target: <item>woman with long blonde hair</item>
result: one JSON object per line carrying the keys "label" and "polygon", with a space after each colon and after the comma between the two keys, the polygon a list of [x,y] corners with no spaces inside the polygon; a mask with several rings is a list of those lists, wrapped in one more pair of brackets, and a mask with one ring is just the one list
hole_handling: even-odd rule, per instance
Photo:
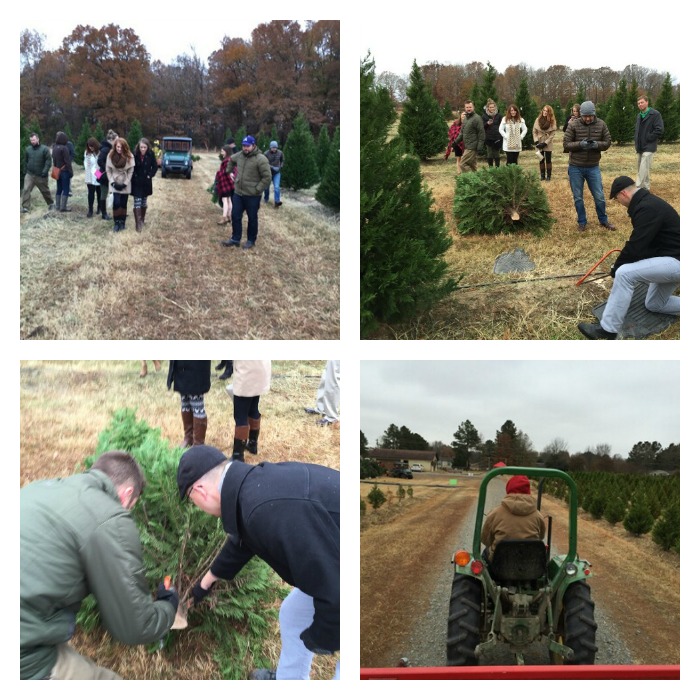
{"label": "woman with long blonde hair", "polygon": [[552,166],[552,150],[553,142],[557,129],[556,119],[551,105],[545,105],[540,114],[536,119],[533,128],[533,138],[538,155],[541,180],[551,180]]}

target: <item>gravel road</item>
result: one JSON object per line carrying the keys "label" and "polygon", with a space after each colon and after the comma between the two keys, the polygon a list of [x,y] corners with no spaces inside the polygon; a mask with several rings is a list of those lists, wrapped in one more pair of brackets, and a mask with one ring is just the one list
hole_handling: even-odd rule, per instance
{"label": "gravel road", "polygon": [[[400,656],[407,658],[410,666],[446,666],[446,638],[449,604],[453,575],[449,554],[446,554],[445,568],[436,572],[429,608],[424,615],[418,616],[407,648]],[[592,587],[596,620],[598,625],[596,641],[598,646],[596,664],[633,664],[631,653],[622,640],[611,614],[595,596],[595,585],[593,580]],[[458,541],[448,543],[446,551],[451,552],[461,547],[472,549],[475,504],[474,511],[468,513]],[[514,655],[503,645],[499,645],[483,658],[482,665],[510,665],[515,663]],[[505,484],[498,479],[489,483],[485,513],[497,505],[505,494]],[[526,665],[549,664],[547,646],[542,642],[523,655]]]}

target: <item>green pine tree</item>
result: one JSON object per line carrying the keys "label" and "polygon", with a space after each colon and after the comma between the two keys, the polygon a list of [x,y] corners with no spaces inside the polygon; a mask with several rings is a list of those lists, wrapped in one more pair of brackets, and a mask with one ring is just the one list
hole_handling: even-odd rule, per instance
{"label": "green pine tree", "polygon": [[87,117],[86,117],[83,122],[82,128],[75,145],[76,150],[75,161],[82,164],[84,161],[84,154],[86,150],[88,140],[91,136],[91,129]]}
{"label": "green pine tree", "polygon": [[414,157],[404,155],[401,139],[388,139],[388,132],[396,116],[389,91],[375,84],[374,61],[368,57],[361,64],[360,89],[360,143],[361,333],[364,338],[375,330],[380,323],[405,321],[455,290],[457,281],[448,276],[448,267],[443,258],[451,243],[442,212],[434,210],[431,192],[422,184],[419,161]]}
{"label": "green pine tree", "polygon": [[375,484],[372,489],[367,495],[367,499],[370,503],[373,509],[376,510],[387,500],[386,496],[383,491],[380,490],[376,484]]}
{"label": "green pine tree", "polygon": [[101,143],[104,139],[105,137],[105,133],[103,128],[101,124],[102,123],[98,121],[95,127],[94,133],[94,137]]}
{"label": "green pine tree", "polygon": [[238,151],[240,151],[243,139],[248,135],[245,124],[237,130],[234,136],[234,140]]}
{"label": "green pine tree", "polygon": [[399,135],[403,140],[407,152],[417,155],[422,161],[441,152],[446,148],[448,140],[448,129],[438,102],[431,93],[415,60],[409,78],[409,83],[398,129]]}
{"label": "green pine tree", "polygon": [[644,498],[638,495],[632,498],[632,503],[623,522],[625,529],[633,535],[639,536],[650,531],[654,524],[654,518]]}
{"label": "green pine tree", "polygon": [[616,91],[612,98],[609,110],[607,111],[605,120],[611,135],[612,140],[618,143],[624,143],[634,140],[634,131],[637,112],[630,107],[626,82],[623,77],[620,82]]}
{"label": "green pine tree", "polygon": [[127,137],[126,139],[133,154],[136,150],[139,142],[143,135],[141,124],[138,120],[133,120]]}
{"label": "green pine tree", "polygon": [[496,235],[503,233],[517,233],[528,232],[538,237],[550,231],[553,222],[547,196],[535,173],[523,170],[518,164],[504,168],[487,168],[459,175],[456,184],[453,209],[457,230],[461,235],[478,234]]}
{"label": "green pine tree", "polygon": [[654,526],[652,532],[652,537],[653,541],[665,550],[673,549],[680,552],[680,503],[676,502],[664,510],[661,516]]}
{"label": "green pine tree", "polygon": [[667,142],[672,142],[680,140],[680,90],[675,97],[669,73],[667,73],[663,82],[661,91],[654,106],[660,113],[664,123],[664,134],[660,141]]}
{"label": "green pine tree", "polygon": [[282,171],[282,184],[287,187],[296,190],[309,188],[317,183],[320,179],[316,160],[316,152],[314,140],[307,121],[303,114],[299,113],[294,120],[292,129],[285,144],[284,153],[284,167]]}
{"label": "green pine tree", "polygon": [[320,129],[316,144],[317,162],[318,169],[322,179],[323,178],[331,142],[327,125],[323,124]]}
{"label": "green pine tree", "polygon": [[453,114],[453,110],[449,100],[446,100],[443,106],[443,120],[451,122],[454,118]]}
{"label": "green pine tree", "polygon": [[474,103],[477,114],[482,115],[488,99],[492,99],[497,102],[496,80],[498,76],[498,71],[492,66],[490,62],[487,62],[487,66],[481,77],[481,82],[477,81],[472,89],[471,98]]}
{"label": "green pine tree", "polygon": [[333,139],[329,144],[329,149],[327,157],[325,170],[320,184],[316,193],[316,199],[323,204],[330,207],[336,211],[340,211],[340,127],[336,127]]}
{"label": "green pine tree", "polygon": [[259,150],[264,153],[269,149],[269,145],[271,140],[265,132],[261,131],[255,136],[256,140],[256,144]]}
{"label": "green pine tree", "polygon": [[532,130],[535,120],[539,114],[539,108],[530,95],[527,81],[524,77],[520,83],[518,90],[515,97],[515,103],[520,111],[521,116],[527,126],[528,130],[522,141],[523,148],[528,148],[533,145]]}

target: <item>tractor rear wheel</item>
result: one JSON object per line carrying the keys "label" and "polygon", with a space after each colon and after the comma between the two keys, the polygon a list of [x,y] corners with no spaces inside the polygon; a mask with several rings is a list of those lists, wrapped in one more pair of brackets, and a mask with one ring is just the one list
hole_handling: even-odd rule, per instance
{"label": "tractor rear wheel", "polygon": [[483,587],[480,581],[469,576],[459,574],[455,574],[453,581],[450,602],[448,622],[447,645],[447,666],[465,666],[478,665],[479,661],[475,653],[475,648],[479,644],[482,614]]}
{"label": "tractor rear wheel", "polygon": [[561,641],[574,651],[574,657],[570,659],[564,659],[556,654],[550,654],[550,658],[553,663],[562,663],[572,665],[591,665],[595,663],[595,657],[597,650],[595,639],[597,627],[594,617],[594,603],[591,598],[590,586],[582,580],[569,585],[564,595],[564,607],[561,614],[558,629]]}

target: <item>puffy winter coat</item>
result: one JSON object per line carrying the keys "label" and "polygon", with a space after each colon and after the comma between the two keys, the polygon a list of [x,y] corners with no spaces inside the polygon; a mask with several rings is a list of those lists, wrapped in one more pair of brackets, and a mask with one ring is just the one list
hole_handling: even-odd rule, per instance
{"label": "puffy winter coat", "polygon": [[230,156],[227,172],[233,172],[233,168],[237,165],[237,172],[235,180],[235,193],[244,196],[260,196],[270,186],[272,175],[269,161],[256,146],[248,153],[241,151]]}
{"label": "puffy winter coat", "polygon": [[496,546],[502,539],[540,539],[544,537],[546,530],[544,517],[537,509],[535,497],[529,494],[512,493],[505,496],[500,505],[495,508],[487,515],[482,528],[481,537],[482,543],[488,547],[488,556],[491,560]]}
{"label": "puffy winter coat", "polygon": [[[133,155],[131,155],[123,168],[117,168],[112,161],[111,156],[107,156],[106,163],[106,172],[109,182],[109,192],[124,195],[131,193],[131,182],[133,175],[135,165],[135,161]],[[124,189],[118,190],[114,188],[114,184],[125,185]]]}
{"label": "puffy winter coat", "polygon": [[485,135],[484,124],[482,118],[474,112],[465,116],[459,136],[455,140],[454,144],[461,143],[464,150],[468,150],[477,151],[481,149],[485,141]]}
{"label": "puffy winter coat", "polygon": [[[595,116],[591,124],[585,124],[582,118],[574,119],[570,121],[564,134],[563,143],[564,152],[569,153],[569,165],[581,167],[597,166],[600,161],[602,151],[608,150],[611,144],[611,136],[608,128],[604,121]],[[580,147],[583,140],[592,140],[597,142],[597,149],[584,149]]]}
{"label": "puffy winter coat", "polygon": [[103,624],[113,637],[126,644],[146,644],[157,640],[167,632],[174,621],[175,610],[168,601],[154,601],[145,578],[139,531],[128,510],[122,507],[112,480],[102,472],[94,470],[60,479],[34,482],[20,489],[20,674],[22,679],[39,679],[47,676],[56,662],[57,645],[67,642],[75,632],[75,618],[84,598],[91,592],[96,598]]}

